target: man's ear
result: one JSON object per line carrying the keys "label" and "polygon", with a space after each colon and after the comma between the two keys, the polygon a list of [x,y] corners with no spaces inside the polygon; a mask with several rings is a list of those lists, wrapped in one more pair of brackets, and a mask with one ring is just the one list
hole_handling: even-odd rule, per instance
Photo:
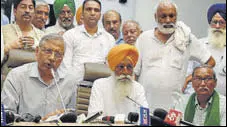
{"label": "man's ear", "polygon": [[214,88],[216,88],[217,84],[217,78],[215,81]]}
{"label": "man's ear", "polygon": [[39,53],[39,46],[37,46],[35,50],[35,54],[36,60],[37,60]]}
{"label": "man's ear", "polygon": [[16,17],[17,9],[14,9],[13,11],[14,17]]}
{"label": "man's ear", "polygon": [[155,12],[154,16],[156,23],[157,21],[157,14]]}

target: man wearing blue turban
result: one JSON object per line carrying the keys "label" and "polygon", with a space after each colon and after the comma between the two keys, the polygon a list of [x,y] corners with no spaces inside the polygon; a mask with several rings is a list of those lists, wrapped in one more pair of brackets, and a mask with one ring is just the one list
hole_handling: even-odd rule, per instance
{"label": "man wearing blue turban", "polygon": [[[209,25],[208,32],[208,36],[199,40],[205,44],[208,50],[210,50],[210,51],[216,62],[216,65],[214,69],[217,74],[217,86],[216,88],[217,92],[221,93],[221,94],[226,96],[226,4],[224,3],[218,3],[210,6],[207,13],[207,17]],[[193,62],[193,67],[198,66],[198,63]]]}
{"label": "man wearing blue turban", "polygon": [[75,12],[75,4],[74,0],[55,0],[53,7],[54,7],[54,13],[57,20],[56,24],[55,25],[55,26],[50,27],[46,29],[46,33],[48,34],[49,33],[58,33],[62,35],[63,35],[64,32],[72,28],[74,28],[74,24],[73,24]]}

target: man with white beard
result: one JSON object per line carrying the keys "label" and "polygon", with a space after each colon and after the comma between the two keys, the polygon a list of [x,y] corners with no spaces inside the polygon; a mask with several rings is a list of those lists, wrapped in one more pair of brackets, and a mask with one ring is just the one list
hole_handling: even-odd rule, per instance
{"label": "man with white beard", "polygon": [[143,32],[137,40],[136,45],[138,49],[139,53],[139,59],[137,65],[135,69],[135,73],[138,77],[138,81],[144,86],[148,102],[151,109],[160,108],[164,108],[167,110],[180,98],[181,94],[181,89],[185,82],[191,81],[192,77],[191,75],[186,78],[186,73],[188,62],[190,58],[196,58],[199,62],[208,64],[211,66],[215,66],[215,62],[211,55],[199,41],[191,32],[190,28],[183,23],[184,22],[177,21],[177,8],[176,4],[169,0],[161,0],[156,7],[155,15],[155,19],[157,23],[157,27],[149,31]]}
{"label": "man with white beard", "polygon": [[[208,22],[210,27],[208,29],[208,37],[207,37],[200,39],[201,43],[205,43],[206,46],[211,53],[214,58],[216,62],[216,65],[214,69],[217,74],[217,78],[218,80],[216,90],[223,95],[227,96],[226,95],[226,4],[224,3],[219,3],[217,4],[213,4],[209,9],[207,13]],[[189,71],[191,72],[192,71],[194,67],[199,66],[200,64],[194,61],[190,61]],[[183,92],[188,93],[191,91],[192,92],[190,87],[187,88],[187,85],[185,85],[182,90]]]}
{"label": "man with white beard", "polygon": [[134,102],[127,98],[128,97],[132,99],[138,103],[139,104],[145,107],[148,107],[148,104],[145,95],[143,86],[141,85],[137,82],[133,80],[133,70],[137,62],[138,58],[138,53],[137,49],[133,46],[128,44],[121,44],[116,46],[111,49],[108,55],[108,63],[109,67],[113,72],[111,76],[107,78],[104,78],[96,80],[93,85],[91,94],[89,107],[88,110],[88,116],[90,116],[100,111],[104,112],[103,113],[103,116],[114,116],[118,114],[123,114],[127,116],[129,112],[134,112],[138,111],[139,113],[139,105],[136,105]]}
{"label": "man with white beard", "polygon": [[74,0],[55,0],[53,7],[54,7],[54,11],[55,17],[57,20],[55,25],[47,28],[45,31],[46,34],[55,33],[59,33],[57,34],[63,35],[66,31],[71,29],[75,27],[73,23],[75,14],[75,4]]}

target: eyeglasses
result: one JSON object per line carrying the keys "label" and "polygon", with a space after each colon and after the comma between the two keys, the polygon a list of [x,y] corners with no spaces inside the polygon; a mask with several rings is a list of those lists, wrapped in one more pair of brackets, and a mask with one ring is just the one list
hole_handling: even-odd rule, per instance
{"label": "eyeglasses", "polygon": [[52,49],[41,48],[41,49],[45,54],[49,55],[49,56],[53,54],[53,52],[55,53],[54,54],[55,58],[60,59],[63,57],[63,53],[57,52],[59,51],[54,51]]}
{"label": "eyeglasses", "polygon": [[193,79],[196,83],[201,84],[203,80],[205,83],[210,83],[215,80],[214,79],[213,77],[200,78],[202,77],[193,77]]}
{"label": "eyeglasses", "polygon": [[215,25],[219,24],[221,26],[226,26],[226,22],[222,20],[212,20],[211,23],[211,25]]}

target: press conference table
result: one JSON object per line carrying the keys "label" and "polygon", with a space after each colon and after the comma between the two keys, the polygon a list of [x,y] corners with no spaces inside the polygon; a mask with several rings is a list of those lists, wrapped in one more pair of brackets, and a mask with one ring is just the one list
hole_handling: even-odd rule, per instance
{"label": "press conference table", "polygon": [[[81,123],[83,124],[75,123],[48,123],[44,122],[46,123],[39,122],[41,123],[27,122],[14,122],[12,126],[111,126],[107,124],[91,123]],[[135,126],[137,125],[129,124],[110,124],[113,126]]]}

